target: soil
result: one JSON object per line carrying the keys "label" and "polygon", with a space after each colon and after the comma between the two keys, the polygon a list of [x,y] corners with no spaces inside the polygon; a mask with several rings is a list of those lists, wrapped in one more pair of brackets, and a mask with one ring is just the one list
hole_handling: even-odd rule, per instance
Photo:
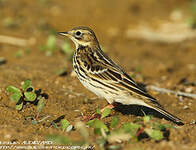
{"label": "soil", "polygon": [[[100,43],[112,59],[123,67],[126,72],[135,73],[134,81],[141,82],[146,85],[155,85],[169,89],[185,91],[189,89],[192,93],[196,93],[196,88],[195,84],[189,85],[181,83],[182,79],[186,79],[191,83],[195,83],[196,79],[196,50],[195,39],[192,39],[177,43],[153,42],[136,38],[127,38],[125,34],[129,27],[140,24],[142,22],[149,22],[153,25],[153,20],[168,20],[169,16],[173,10],[180,9],[186,14],[189,15],[189,2],[181,0],[141,1],[143,0],[119,1],[115,0],[101,1],[71,1],[48,0],[26,1],[27,0],[14,1],[2,0],[0,3],[0,34],[27,39],[30,38],[36,40],[36,44],[23,47],[13,45],[0,43],[0,57],[6,58],[6,63],[0,65],[0,141],[16,141],[20,142],[27,141],[39,141],[46,140],[45,136],[49,134],[55,134],[68,135],[75,139],[79,139],[79,133],[74,131],[71,133],[65,133],[60,130],[50,126],[51,121],[63,115],[72,123],[76,122],[76,118],[80,117],[82,113],[86,115],[92,114],[99,107],[101,108],[108,104],[105,100],[97,98],[94,94],[89,91],[82,86],[76,77],[71,75],[72,69],[72,62],[67,59],[65,54],[63,54],[58,50],[51,56],[46,56],[44,52],[40,51],[40,46],[46,43],[47,38],[51,30],[60,31],[66,31],[79,25],[88,26],[94,30]],[[5,87],[9,85],[20,87],[21,83],[26,79],[31,79],[35,88],[47,93],[49,97],[41,114],[40,118],[49,115],[50,117],[41,123],[33,125],[31,119],[25,117],[36,113],[36,106],[28,103],[22,111],[17,111],[5,91]],[[154,149],[165,150],[196,149],[196,125],[186,124],[175,129],[170,130],[169,140],[164,140],[160,142],[156,142],[150,140],[129,144],[124,144],[123,149]],[[195,99],[183,97],[177,97],[173,95],[162,94],[149,91],[169,112],[176,115],[186,123],[196,120],[196,103]],[[132,121],[138,116],[132,115],[124,115],[119,112],[112,112],[119,116],[121,124],[128,121]],[[65,77],[56,75],[56,71],[65,67],[68,73]],[[13,21],[12,25],[6,26],[5,20],[10,17]],[[18,57],[15,55],[18,50],[24,51],[24,56]],[[89,103],[84,103],[84,97],[89,97]],[[156,118],[156,120],[166,123],[170,122]],[[62,40],[62,36],[57,38]]]}

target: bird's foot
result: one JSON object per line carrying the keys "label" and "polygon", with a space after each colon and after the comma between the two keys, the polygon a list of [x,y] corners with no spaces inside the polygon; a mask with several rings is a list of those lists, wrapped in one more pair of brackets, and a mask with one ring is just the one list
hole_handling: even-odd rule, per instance
{"label": "bird's foot", "polygon": [[89,121],[95,119],[95,118],[100,119],[101,117],[101,115],[99,114],[93,113],[95,114],[92,114],[91,116],[87,116],[83,115],[82,114],[81,121]]}
{"label": "bird's foot", "polygon": [[103,112],[106,108],[113,109],[115,106],[115,104],[109,104],[107,105],[99,111],[102,113],[103,113]]}
{"label": "bird's foot", "polygon": [[87,121],[92,120],[97,118],[98,119],[102,118],[101,117],[101,115],[106,108],[112,109],[116,106],[115,102],[114,104],[109,104],[105,106],[105,107],[100,110],[100,114],[96,113],[92,114],[91,116],[87,116],[83,115],[82,116],[81,120],[83,121]]}

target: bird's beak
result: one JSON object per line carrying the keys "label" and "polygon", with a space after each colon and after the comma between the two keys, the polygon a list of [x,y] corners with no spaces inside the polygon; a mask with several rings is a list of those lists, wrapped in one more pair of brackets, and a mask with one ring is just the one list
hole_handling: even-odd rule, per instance
{"label": "bird's beak", "polygon": [[65,36],[69,36],[69,33],[67,32],[58,32],[59,35]]}

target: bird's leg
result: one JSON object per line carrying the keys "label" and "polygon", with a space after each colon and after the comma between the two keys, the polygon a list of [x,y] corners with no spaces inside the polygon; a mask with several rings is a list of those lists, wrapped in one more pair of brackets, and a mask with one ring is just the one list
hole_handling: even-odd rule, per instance
{"label": "bird's leg", "polygon": [[[84,115],[82,120],[88,120],[86,121],[91,120],[92,120],[96,118],[100,119],[101,118],[101,114],[93,113],[95,114],[93,114],[89,117],[85,116]],[[105,106],[105,107],[100,110],[100,113],[104,113],[102,112],[107,108],[112,109],[118,105],[115,103],[111,103],[113,104],[109,104]]]}
{"label": "bird's leg", "polygon": [[100,110],[101,113],[103,113],[103,112],[106,108],[113,109],[115,107],[115,103],[111,103],[113,104],[109,104],[105,106],[105,107]]}
{"label": "bird's leg", "polygon": [[136,134],[137,138],[144,130],[144,127],[140,128],[139,130]]}

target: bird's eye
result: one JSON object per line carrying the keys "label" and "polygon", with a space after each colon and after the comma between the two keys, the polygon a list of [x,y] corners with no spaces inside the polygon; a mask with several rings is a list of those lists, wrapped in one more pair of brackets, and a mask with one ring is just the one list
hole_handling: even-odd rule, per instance
{"label": "bird's eye", "polygon": [[79,32],[78,30],[76,33],[77,36],[80,36],[81,34],[80,30]]}

